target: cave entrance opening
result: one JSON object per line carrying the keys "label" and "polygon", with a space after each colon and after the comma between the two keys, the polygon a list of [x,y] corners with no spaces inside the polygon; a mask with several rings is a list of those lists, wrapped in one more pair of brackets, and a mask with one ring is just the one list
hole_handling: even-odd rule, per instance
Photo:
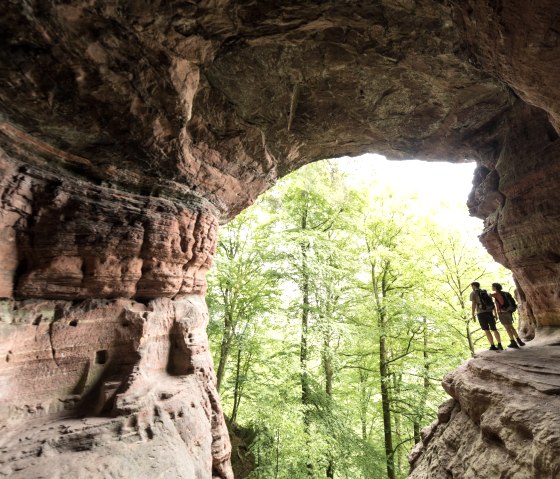
{"label": "cave entrance opening", "polygon": [[412,161],[389,161],[375,154],[357,158],[343,158],[308,164],[282,179],[250,208],[222,228],[214,267],[209,276],[210,340],[214,353],[218,383],[226,415],[251,437],[253,450],[258,452],[261,470],[287,470],[294,464],[303,471],[321,471],[324,477],[367,477],[404,477],[408,470],[406,455],[420,439],[420,429],[433,421],[438,407],[446,396],[440,384],[444,375],[480,349],[487,349],[482,331],[470,319],[470,281],[508,283],[509,273],[495,263],[477,239],[482,227],[481,220],[469,217],[466,205],[475,165]]}

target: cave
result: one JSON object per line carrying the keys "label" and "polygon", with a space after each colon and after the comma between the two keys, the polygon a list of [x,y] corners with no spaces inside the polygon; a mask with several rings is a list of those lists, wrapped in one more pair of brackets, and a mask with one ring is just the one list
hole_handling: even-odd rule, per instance
{"label": "cave", "polygon": [[325,158],[380,153],[391,159],[474,161],[478,164],[467,205],[471,215],[484,219],[481,241],[496,260],[511,270],[516,282],[525,337],[533,338],[525,356],[509,362],[476,358],[444,378],[444,385],[451,397],[411,455],[411,478],[526,477],[553,478],[560,474],[559,390],[560,245],[560,3],[552,0],[414,0],[274,2],[233,1],[105,2],[24,0],[5,3],[1,20],[0,143],[0,359],[0,474],[14,479],[36,477],[123,477],[232,478],[230,442],[219,399],[206,334],[205,276],[212,264],[219,226],[237,215],[279,178],[305,164]]}

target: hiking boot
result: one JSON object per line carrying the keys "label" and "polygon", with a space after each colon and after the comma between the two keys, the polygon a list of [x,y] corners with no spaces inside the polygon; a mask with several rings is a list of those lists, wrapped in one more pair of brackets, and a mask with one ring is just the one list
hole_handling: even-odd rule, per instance
{"label": "hiking boot", "polygon": [[498,343],[497,345],[497,349],[499,350],[503,350],[503,347],[501,343]]}
{"label": "hiking boot", "polygon": [[516,340],[518,345],[520,346],[524,346],[525,344],[521,339],[517,338]]}
{"label": "hiking boot", "polygon": [[493,344],[492,344],[489,349],[489,350],[493,351],[497,351],[499,349]]}
{"label": "hiking boot", "polygon": [[519,349],[519,347],[515,340],[512,340],[508,346],[508,348],[514,348]]}

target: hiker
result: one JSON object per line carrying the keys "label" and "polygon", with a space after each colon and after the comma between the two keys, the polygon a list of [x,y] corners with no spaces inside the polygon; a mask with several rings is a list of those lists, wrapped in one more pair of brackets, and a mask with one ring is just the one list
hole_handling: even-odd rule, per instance
{"label": "hiker", "polygon": [[[494,314],[494,303],[492,299],[485,290],[480,289],[480,282],[471,282],[472,291],[470,295],[470,299],[472,306],[472,319],[475,320],[475,310],[477,313],[478,321],[488,340],[491,345],[489,349],[494,351],[499,350],[503,350],[500,335],[496,328],[496,324]],[[494,344],[494,340],[492,332],[497,342],[497,345]]]}
{"label": "hiker", "polygon": [[523,346],[526,344],[520,339],[516,330],[513,325],[513,312],[517,309],[515,301],[509,293],[503,292],[501,284],[497,283],[493,283],[492,286],[493,293],[491,295],[494,299],[496,307],[497,316],[504,327],[510,339],[510,343],[508,348],[515,348],[519,349],[519,346]]}

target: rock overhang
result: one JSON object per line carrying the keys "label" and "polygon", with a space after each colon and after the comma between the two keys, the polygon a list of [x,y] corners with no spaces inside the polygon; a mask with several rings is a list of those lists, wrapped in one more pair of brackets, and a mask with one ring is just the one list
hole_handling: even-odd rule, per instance
{"label": "rock overhang", "polygon": [[416,158],[456,161],[497,155],[503,134],[500,127],[517,100],[507,86],[471,63],[451,6],[439,1],[390,1],[344,5],[334,2],[223,2],[217,5],[174,2],[140,7],[130,4],[28,2],[10,4],[3,18],[2,84],[0,95],[3,121],[7,124],[1,142],[5,148],[27,136],[62,153],[50,155],[49,160],[85,176],[147,191],[161,184],[180,193],[185,188],[209,199],[227,219],[245,207],[279,177],[306,163],[324,158],[375,152],[397,159]]}
{"label": "rock overhang", "polygon": [[554,323],[555,290],[539,277],[548,258],[555,258],[551,225],[540,222],[542,246],[523,241],[520,215],[545,213],[549,221],[557,213],[551,205],[557,183],[556,161],[559,95],[554,82],[558,77],[556,19],[560,17],[560,5],[547,0],[532,8],[520,0],[510,2],[407,0],[385,0],[378,2],[198,2],[171,2],[150,4],[90,2],[37,2],[9,3],[2,21],[0,104],[0,145],[7,156],[56,176],[145,197],[157,197],[189,205],[197,198],[223,223],[234,216],[283,175],[313,160],[375,151],[393,159],[413,158],[453,161],[476,160],[480,165],[469,201],[469,213],[487,219],[482,239],[496,259],[510,267],[520,279],[518,286],[546,308],[546,324]]}

